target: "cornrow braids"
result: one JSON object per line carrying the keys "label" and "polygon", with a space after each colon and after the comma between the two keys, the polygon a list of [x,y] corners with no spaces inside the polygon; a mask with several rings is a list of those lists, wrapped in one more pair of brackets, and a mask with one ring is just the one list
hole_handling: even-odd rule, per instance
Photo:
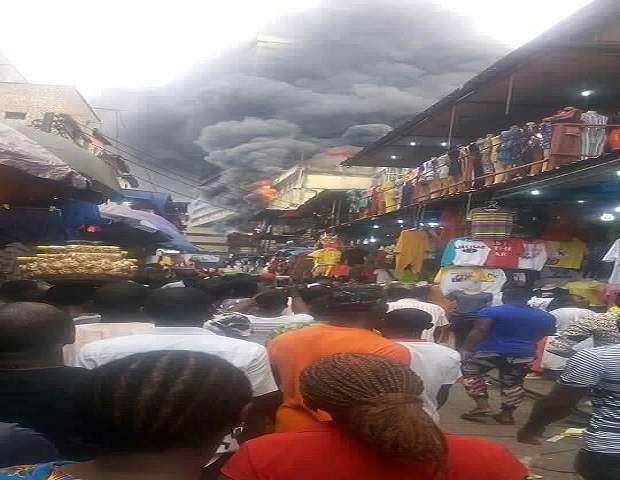
{"label": "cornrow braids", "polygon": [[241,411],[251,400],[251,386],[245,374],[222,358],[203,353],[186,351],[155,351],[132,355],[92,370],[92,376],[79,395],[79,405],[83,423],[93,441],[111,450],[144,450],[186,446],[203,446],[211,442],[216,442],[240,419]]}
{"label": "cornrow braids", "polygon": [[419,397],[424,389],[422,380],[406,366],[384,357],[368,354],[345,353],[329,356],[315,361],[302,372],[300,380],[301,392],[307,406],[312,409],[319,409],[329,413],[337,424],[341,425],[357,438],[388,456],[401,461],[436,464],[438,473],[444,469],[447,452],[447,447],[444,435],[434,422],[424,411]]}

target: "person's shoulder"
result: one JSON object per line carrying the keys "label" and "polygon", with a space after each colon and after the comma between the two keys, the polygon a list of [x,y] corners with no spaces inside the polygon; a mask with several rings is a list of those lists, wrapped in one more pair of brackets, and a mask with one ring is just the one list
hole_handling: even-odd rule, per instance
{"label": "person's shoulder", "polygon": [[581,350],[572,357],[578,360],[588,361],[594,358],[609,362],[610,361],[616,364],[620,369],[620,344],[613,344],[615,345],[610,345],[588,348]]}
{"label": "person's shoulder", "polygon": [[269,344],[286,344],[290,342],[295,342],[301,339],[309,337],[313,337],[322,331],[324,324],[318,323],[313,323],[303,328],[299,328],[284,332],[271,340]]}
{"label": "person's shoulder", "polygon": [[341,437],[342,433],[328,422],[322,422],[310,425],[302,429],[297,431],[274,433],[261,436],[245,442],[244,446],[254,447],[255,449],[262,448],[277,447],[281,445],[286,445],[287,447],[291,445],[306,445],[316,439],[320,439],[324,441],[330,438]]}
{"label": "person's shoulder", "polygon": [[139,342],[142,338],[141,333],[136,335],[131,335],[115,337],[98,340],[85,344],[80,350],[80,352],[94,352],[107,349],[114,348],[118,348],[123,346],[135,344]]}
{"label": "person's shoulder", "polygon": [[[512,477],[507,475],[500,478],[513,478],[521,480],[527,474],[527,470],[505,446],[496,442],[477,437],[446,434],[446,439],[448,446],[450,461],[453,467],[457,467],[459,463],[474,460],[476,469],[480,468],[480,464],[484,462],[488,473],[495,472],[514,472],[516,476]],[[523,472],[523,477],[518,477],[521,471]],[[490,476],[482,478],[492,478]]]}
{"label": "person's shoulder", "polygon": [[419,355],[423,355],[426,351],[434,356],[440,356],[451,361],[460,362],[461,358],[460,353],[452,348],[432,342],[397,342],[400,344],[412,350]]}

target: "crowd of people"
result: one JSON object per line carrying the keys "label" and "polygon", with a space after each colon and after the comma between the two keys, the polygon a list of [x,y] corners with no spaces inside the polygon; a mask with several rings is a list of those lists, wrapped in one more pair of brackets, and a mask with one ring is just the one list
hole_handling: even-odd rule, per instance
{"label": "crowd of people", "polygon": [[[523,288],[504,291],[503,305],[484,308],[468,319],[469,328],[456,349],[448,313],[440,306],[419,299],[415,291],[404,286],[337,285],[321,282],[294,289],[278,289],[268,280],[241,274],[202,280],[192,279],[157,288],[129,281],[109,283],[99,287],[73,284],[45,287],[34,281],[10,281],[0,285],[0,468],[0,480],[227,479],[231,480],[286,479],[460,479],[524,480],[530,473],[504,446],[479,438],[449,434],[441,429],[440,413],[453,385],[461,381],[475,407],[462,415],[465,420],[489,419],[508,426],[515,423],[514,413],[525,396],[524,380],[537,356],[537,344],[556,333],[548,343],[549,350],[567,361],[551,394],[536,403],[528,421],[518,429],[518,441],[537,444],[547,425],[568,415],[588,393],[594,407],[583,449],[577,455],[577,470],[588,480],[620,479],[620,334],[617,313],[571,315],[569,302],[551,313],[526,305],[531,293]],[[492,412],[488,391],[489,371],[497,369],[501,396],[500,412]],[[593,337],[594,347],[577,351],[573,348],[586,337]]]}

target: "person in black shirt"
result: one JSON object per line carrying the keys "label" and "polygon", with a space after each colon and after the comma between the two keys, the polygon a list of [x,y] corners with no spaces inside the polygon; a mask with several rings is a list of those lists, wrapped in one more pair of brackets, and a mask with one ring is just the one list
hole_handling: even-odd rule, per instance
{"label": "person in black shirt", "polygon": [[43,303],[18,302],[0,306],[0,422],[15,423],[26,428],[30,428],[43,435],[52,442],[66,459],[88,459],[90,448],[80,441],[74,397],[76,391],[89,378],[90,372],[84,369],[63,366],[62,347],[74,341],[74,328],[70,317],[55,307]]}

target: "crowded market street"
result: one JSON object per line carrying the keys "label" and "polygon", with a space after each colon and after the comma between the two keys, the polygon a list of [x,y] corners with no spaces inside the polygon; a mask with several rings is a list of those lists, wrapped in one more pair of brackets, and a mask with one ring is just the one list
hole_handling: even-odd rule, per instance
{"label": "crowded market street", "polygon": [[0,480],[620,480],[620,0],[523,0],[519,6],[496,0],[337,0],[194,2],[110,1],[94,15],[72,1],[23,0],[2,6],[8,22],[0,31]]}

